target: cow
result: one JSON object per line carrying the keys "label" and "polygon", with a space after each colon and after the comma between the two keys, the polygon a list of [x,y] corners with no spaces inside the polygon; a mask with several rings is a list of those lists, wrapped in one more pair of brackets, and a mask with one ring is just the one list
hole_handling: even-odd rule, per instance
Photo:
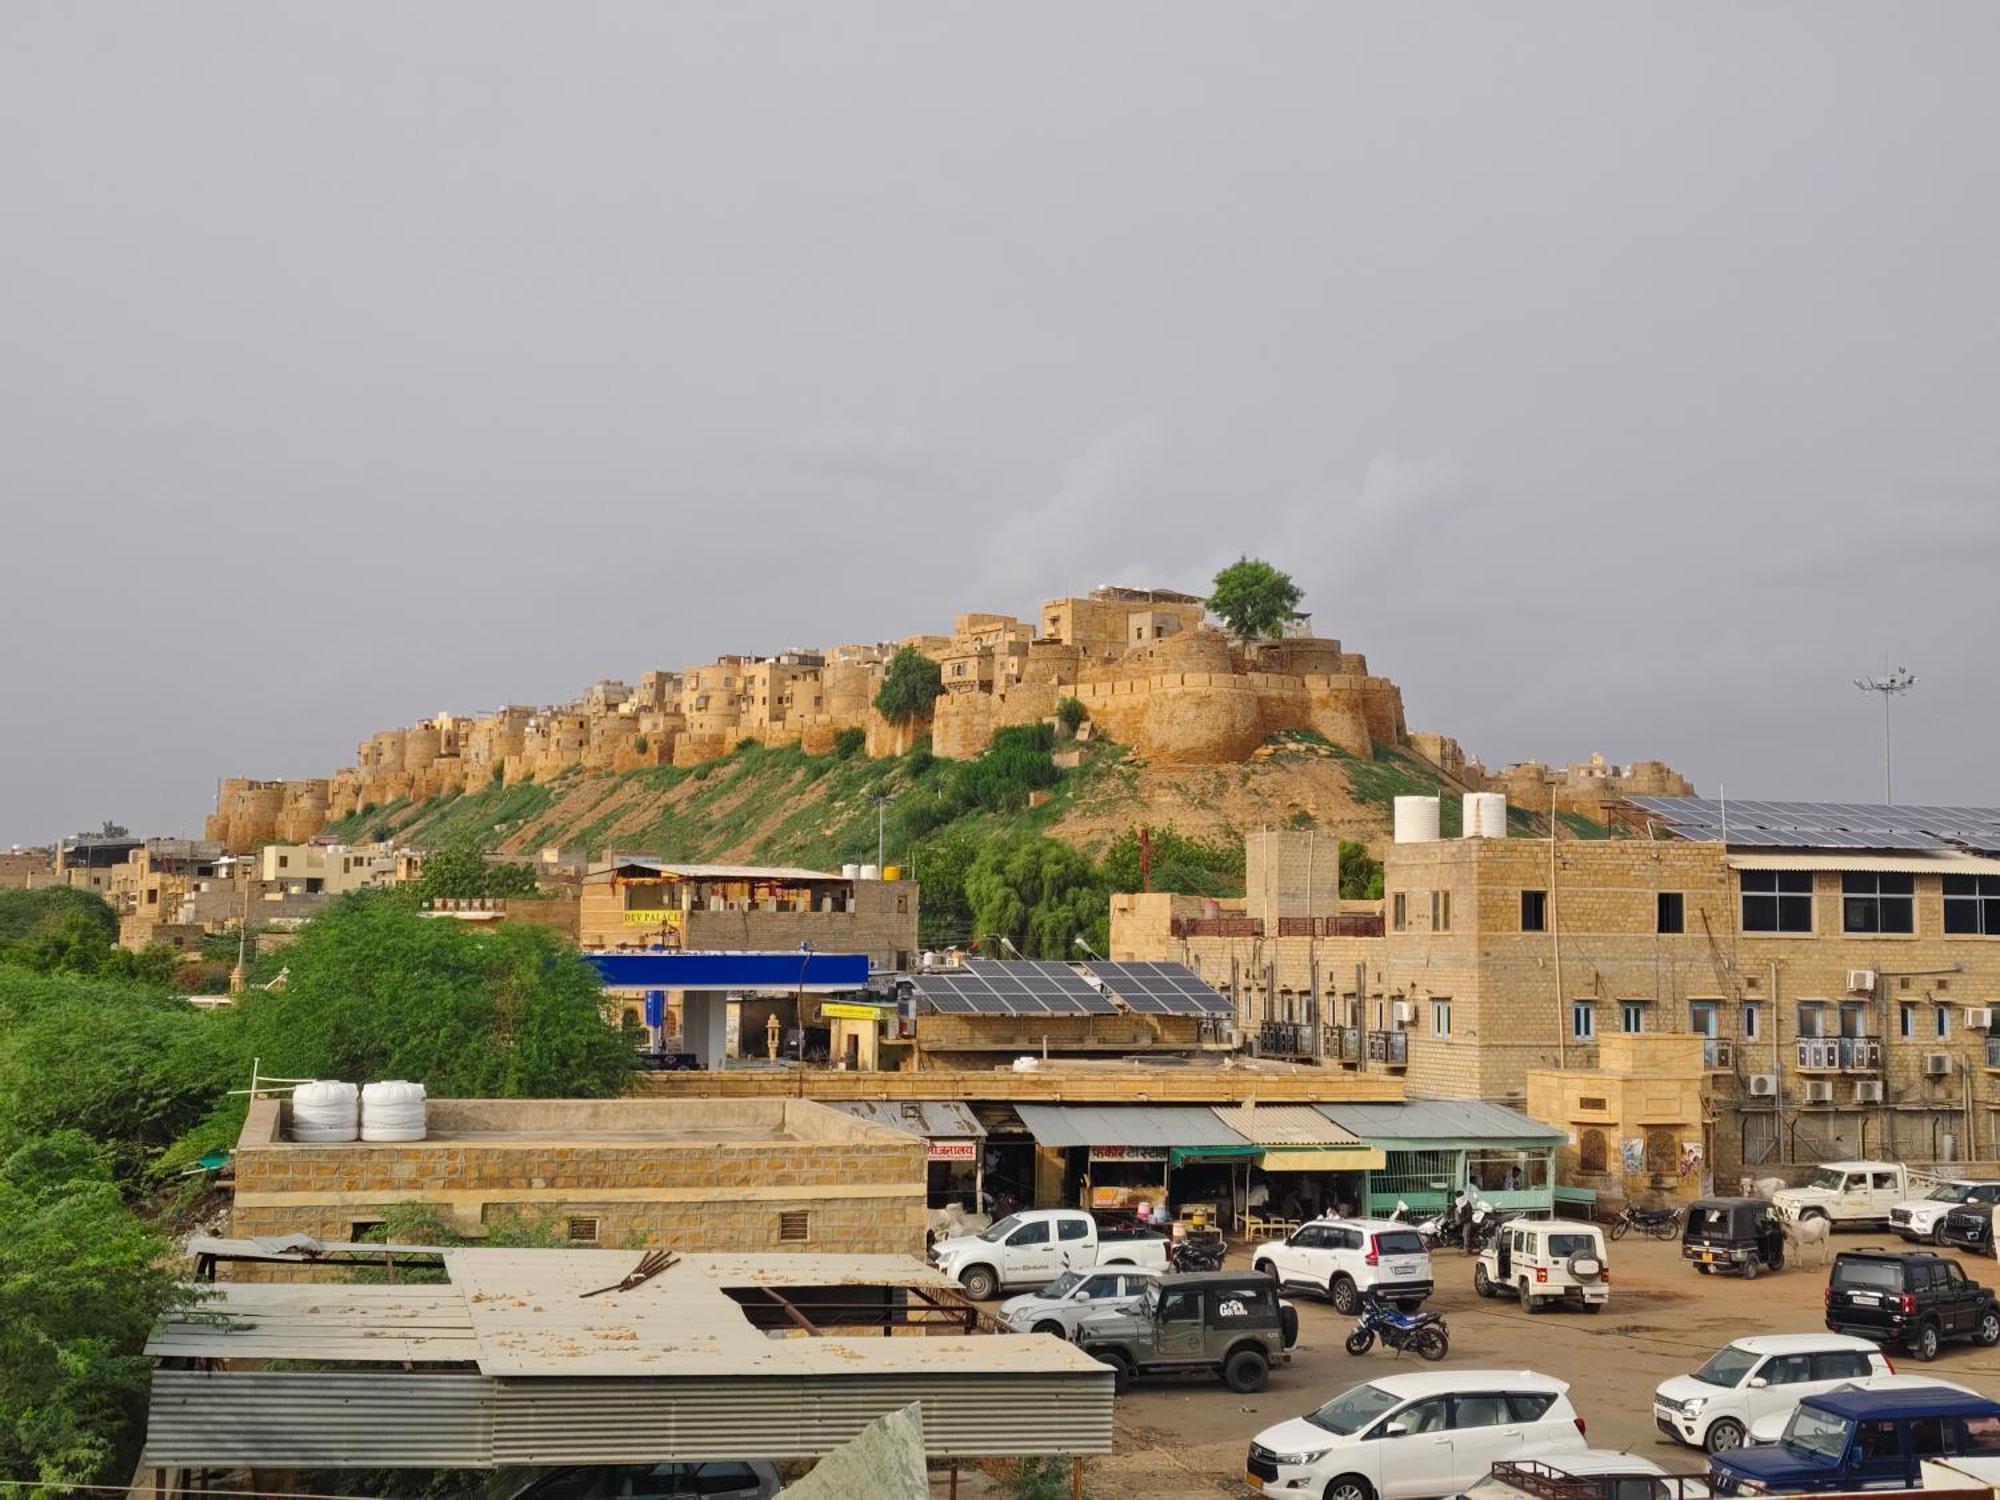
{"label": "cow", "polygon": [[1803,1251],[1811,1247],[1817,1251],[1817,1263],[1823,1265],[1830,1259],[1832,1253],[1830,1244],[1831,1224],[1825,1217],[1817,1216],[1800,1221],[1784,1221],[1784,1231],[1787,1242],[1787,1258],[1794,1264],[1803,1265]]}

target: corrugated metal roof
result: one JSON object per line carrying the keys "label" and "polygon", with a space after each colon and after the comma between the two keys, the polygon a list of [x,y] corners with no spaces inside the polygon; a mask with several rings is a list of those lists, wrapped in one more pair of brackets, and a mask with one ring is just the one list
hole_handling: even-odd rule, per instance
{"label": "corrugated metal roof", "polygon": [[1871,872],[1940,874],[2000,874],[2000,859],[1953,853],[1926,857],[1921,855],[1873,855],[1857,852],[1769,854],[1731,853],[1724,858],[1727,866],[1740,870]]}
{"label": "corrugated metal roof", "polygon": [[348,1284],[220,1283],[201,1303],[163,1318],[144,1348],[148,1356],[351,1361],[475,1362],[480,1348],[461,1292],[450,1286]]}
{"label": "corrugated metal roof", "polygon": [[222,1372],[160,1369],[153,1372],[143,1462],[154,1467],[493,1468],[492,1415],[494,1383],[478,1375],[389,1372]]}
{"label": "corrugated metal roof", "polygon": [[1204,1146],[1242,1146],[1254,1144],[1219,1120],[1211,1109],[1200,1106],[1139,1106],[1056,1105],[1019,1103],[1013,1107],[1038,1143],[1048,1147],[1109,1146],[1187,1147]]}
{"label": "corrugated metal roof", "polygon": [[1355,1134],[1311,1105],[1238,1105],[1212,1107],[1215,1117],[1234,1132],[1255,1144],[1272,1148],[1303,1147],[1359,1147],[1363,1144]]}
{"label": "corrugated metal roof", "polygon": [[828,1106],[869,1122],[915,1134],[930,1139],[981,1139],[987,1132],[969,1106],[951,1101],[827,1101]]}
{"label": "corrugated metal roof", "polygon": [[1470,1145],[1507,1143],[1554,1144],[1566,1140],[1566,1133],[1508,1108],[1478,1100],[1438,1100],[1414,1099],[1401,1103],[1338,1103],[1313,1106],[1320,1112],[1372,1143],[1385,1146],[1408,1142],[1460,1142]]}
{"label": "corrugated metal roof", "polygon": [[[614,869],[636,867],[685,879],[717,879],[823,881],[840,881],[846,878],[839,873],[798,867],[733,865],[727,864],[675,864],[653,859],[620,855],[615,862]],[[613,871],[596,872],[601,877],[610,875]]]}

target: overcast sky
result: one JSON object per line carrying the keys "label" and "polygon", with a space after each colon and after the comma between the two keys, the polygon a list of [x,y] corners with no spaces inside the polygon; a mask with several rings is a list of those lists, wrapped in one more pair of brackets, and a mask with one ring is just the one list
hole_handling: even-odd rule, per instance
{"label": "overcast sky", "polygon": [[56,837],[110,816],[146,832],[197,830],[220,775],[326,775],[366,733],[436,712],[565,700],[591,680],[738,652],[891,637],[1109,582],[1199,590],[1245,550],[1293,571],[1318,624],[1402,685],[1412,726],[1450,732],[1484,760],[1659,757],[1732,796],[1879,799],[1882,712],[1850,679],[1904,663],[1922,679],[1897,713],[1898,799],[1996,803],[1995,576],[2000,569],[1999,8],[1990,4],[1372,5],[1055,4],[101,5],[13,0],[0,18],[0,570],[6,607],[0,843]]}

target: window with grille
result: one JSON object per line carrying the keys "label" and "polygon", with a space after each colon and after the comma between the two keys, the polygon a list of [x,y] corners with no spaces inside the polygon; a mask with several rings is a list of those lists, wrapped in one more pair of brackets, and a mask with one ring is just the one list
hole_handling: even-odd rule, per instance
{"label": "window with grille", "polygon": [[574,1243],[598,1243],[600,1236],[600,1219],[594,1216],[572,1217],[567,1220],[566,1237]]}
{"label": "window with grille", "polygon": [[783,1211],[779,1216],[778,1240],[782,1243],[801,1243],[809,1241],[810,1215],[808,1211]]}

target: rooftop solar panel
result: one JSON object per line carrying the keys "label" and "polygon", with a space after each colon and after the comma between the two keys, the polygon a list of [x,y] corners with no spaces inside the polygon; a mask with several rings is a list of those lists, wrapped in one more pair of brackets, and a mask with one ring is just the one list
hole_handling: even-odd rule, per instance
{"label": "rooftop solar panel", "polygon": [[1699,842],[1725,838],[1729,844],[1752,847],[1906,850],[1985,849],[2000,833],[2000,809],[1884,804],[1771,802],[1751,799],[1723,804],[1712,799],[1643,797],[1628,799],[1633,807],[1682,836]]}
{"label": "rooftop solar panel", "polygon": [[1179,964],[1091,962],[1085,967],[1105,982],[1121,1002],[1138,1013],[1212,1016],[1233,1015],[1233,1003],[1186,967]]}

